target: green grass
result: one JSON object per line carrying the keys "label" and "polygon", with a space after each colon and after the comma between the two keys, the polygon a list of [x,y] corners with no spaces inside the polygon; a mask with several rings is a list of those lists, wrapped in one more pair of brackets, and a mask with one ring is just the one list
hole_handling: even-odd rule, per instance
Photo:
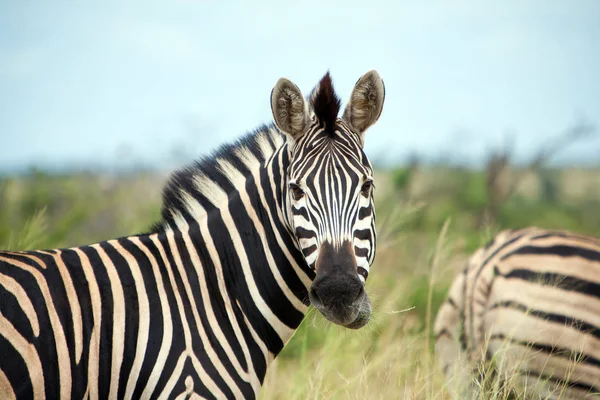
{"label": "green grass", "polygon": [[[594,191],[560,187],[532,193],[530,189],[519,191],[501,208],[497,221],[482,228],[476,227],[476,217],[487,205],[481,173],[460,171],[435,171],[426,176],[409,173],[403,170],[394,175],[381,172],[377,187],[378,254],[369,276],[367,289],[374,306],[373,320],[362,330],[352,331],[332,325],[312,310],[268,372],[260,399],[448,399],[446,383],[434,364],[432,329],[433,318],[455,274],[462,269],[469,253],[486,242],[499,228],[515,228],[530,225],[552,228],[566,228],[585,233],[600,235],[600,198]],[[50,176],[37,172],[24,177],[0,179],[0,249],[33,249],[74,246],[145,231],[159,218],[160,192],[165,178],[149,175],[111,177],[91,175]],[[503,398],[495,388],[482,398]],[[585,179],[562,179],[568,184],[577,181],[581,185],[589,185]],[[584,194],[565,201],[564,192]]]}

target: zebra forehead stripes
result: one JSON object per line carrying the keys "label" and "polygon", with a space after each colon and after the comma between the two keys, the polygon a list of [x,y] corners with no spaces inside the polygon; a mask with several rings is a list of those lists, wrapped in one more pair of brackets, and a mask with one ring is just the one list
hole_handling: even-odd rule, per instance
{"label": "zebra forehead stripes", "polygon": [[[291,175],[304,177],[319,170],[318,167],[328,166],[334,174],[352,174],[352,177],[357,176],[363,177],[372,176],[373,172],[371,165],[363,159],[355,152],[347,151],[344,145],[334,139],[326,138],[315,140],[308,149],[298,148],[297,160],[291,162],[289,170]],[[358,150],[362,151],[359,147]]]}

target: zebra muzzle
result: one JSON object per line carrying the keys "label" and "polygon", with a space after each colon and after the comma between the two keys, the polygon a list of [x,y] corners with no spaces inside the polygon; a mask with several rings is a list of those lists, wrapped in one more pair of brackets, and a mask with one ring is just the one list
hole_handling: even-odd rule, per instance
{"label": "zebra muzzle", "polygon": [[356,261],[351,242],[345,242],[337,249],[326,241],[321,246],[316,265],[316,276],[309,290],[309,298],[313,306],[320,311],[325,318],[336,324],[355,329],[362,327],[370,320],[371,306],[362,281],[358,277]]}

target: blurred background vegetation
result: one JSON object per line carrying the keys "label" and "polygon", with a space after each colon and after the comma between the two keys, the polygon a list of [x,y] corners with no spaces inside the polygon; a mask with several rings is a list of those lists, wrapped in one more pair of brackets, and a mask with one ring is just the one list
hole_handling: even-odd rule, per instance
{"label": "blurred background vegetation", "polygon": [[[600,167],[574,168],[547,166],[553,156],[571,143],[586,139],[596,131],[590,124],[578,124],[540,148],[539,154],[527,163],[514,164],[510,146],[490,150],[485,167],[476,169],[463,166],[458,162],[423,163],[416,154],[406,165],[395,167],[378,167],[376,173],[376,192],[378,227],[378,254],[367,284],[375,309],[372,323],[357,332],[330,325],[317,313],[311,311],[302,326],[276,361],[267,376],[263,399],[381,398],[430,399],[447,397],[447,391],[433,361],[431,328],[436,313],[455,274],[461,269],[470,253],[501,229],[535,225],[548,228],[567,229],[600,236]],[[25,249],[75,246],[101,240],[146,231],[159,217],[161,190],[169,174],[145,171],[122,173],[87,172],[67,174],[52,174],[32,168],[29,172],[0,178],[0,249]]]}

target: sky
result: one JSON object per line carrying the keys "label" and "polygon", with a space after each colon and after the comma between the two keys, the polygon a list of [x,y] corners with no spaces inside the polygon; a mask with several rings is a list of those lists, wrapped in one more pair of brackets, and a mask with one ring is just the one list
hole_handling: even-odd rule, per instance
{"label": "sky", "polygon": [[[478,164],[489,150],[510,140],[518,159],[525,160],[564,131],[583,120],[600,127],[600,0],[422,1],[268,1],[248,2],[203,0],[74,2],[0,0],[0,171],[27,169],[31,165],[53,169],[88,166],[168,168],[186,163],[272,119],[269,98],[273,85],[282,76],[292,79],[307,95],[328,69],[344,106],[358,77],[376,68],[386,84],[386,100],[380,120],[366,134],[366,153],[374,160],[403,163],[413,152],[429,159],[448,157],[461,162]],[[593,136],[563,148],[554,161],[566,163],[600,162],[600,129]]]}

